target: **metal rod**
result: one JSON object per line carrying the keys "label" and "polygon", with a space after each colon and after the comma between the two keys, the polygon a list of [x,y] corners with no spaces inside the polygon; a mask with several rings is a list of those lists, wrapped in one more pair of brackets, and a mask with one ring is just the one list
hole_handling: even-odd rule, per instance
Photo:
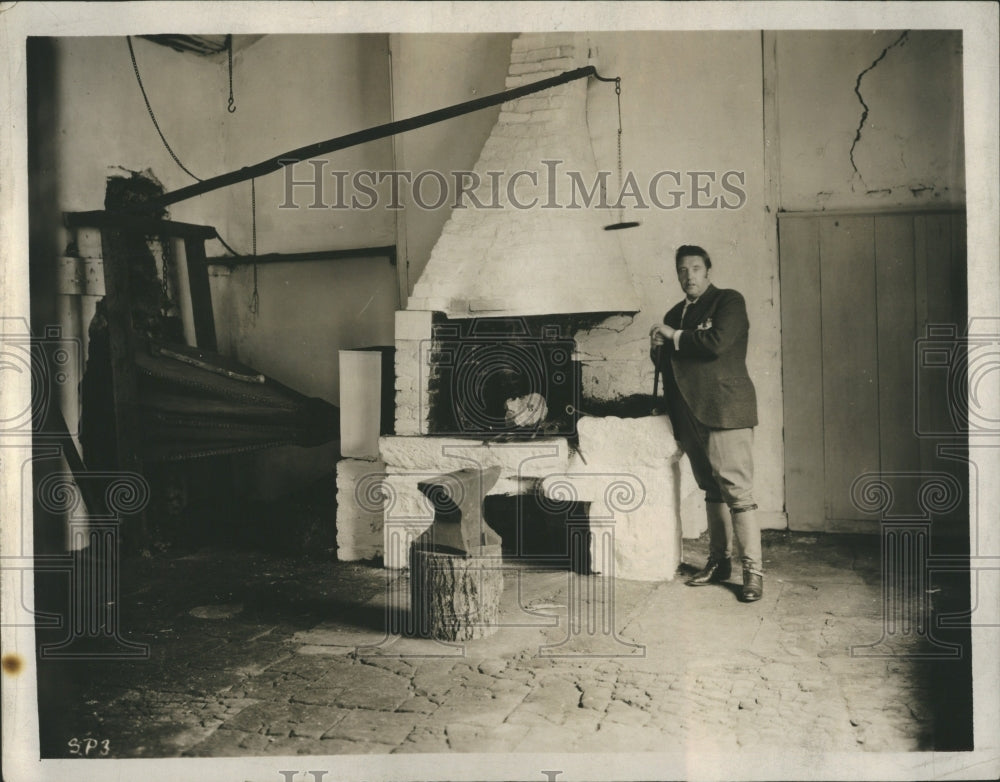
{"label": "metal rod", "polygon": [[238,265],[296,262],[321,261],[376,257],[386,257],[392,265],[396,264],[397,249],[395,245],[364,247],[360,248],[291,253],[270,253],[262,255],[226,256],[216,256],[205,259],[208,265],[225,265],[231,267]]}
{"label": "metal rod", "polygon": [[406,119],[392,122],[298,148],[253,165],[208,179],[164,194],[143,203],[134,205],[119,211],[126,212],[143,212],[157,210],[181,201],[276,171],[287,165],[311,159],[318,156],[419,128],[497,105],[523,96],[585,77],[598,76],[594,66],[587,66],[498,93],[422,114]]}

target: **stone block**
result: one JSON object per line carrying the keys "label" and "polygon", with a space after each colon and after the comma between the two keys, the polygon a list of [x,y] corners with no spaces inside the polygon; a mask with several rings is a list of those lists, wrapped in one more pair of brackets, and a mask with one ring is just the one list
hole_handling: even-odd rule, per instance
{"label": "stone block", "polygon": [[420,399],[420,392],[415,388],[411,390],[405,389],[397,389],[396,396],[396,413],[397,417],[417,419]]}
{"label": "stone block", "polygon": [[438,473],[430,471],[418,474],[388,474],[383,485],[387,498],[384,508],[384,520],[391,524],[408,524],[425,525],[433,520],[433,506],[419,490],[416,484],[420,481],[435,477]]}
{"label": "stone block", "polygon": [[385,494],[383,486],[386,468],[384,463],[377,460],[343,459],[337,463],[337,526],[338,560],[343,561],[372,558],[382,554]]}
{"label": "stone block", "polygon": [[394,334],[396,340],[422,340],[431,338],[432,320],[432,313],[428,311],[417,311],[409,309],[395,312],[395,329]]}
{"label": "stone block", "polygon": [[524,53],[524,60],[534,62],[556,58],[565,55],[569,55],[573,53],[573,47],[564,47],[552,46],[538,49],[529,50]]}
{"label": "stone block", "polygon": [[511,89],[528,84],[561,75],[562,71],[547,69],[529,73],[508,75],[505,82],[507,89]]}
{"label": "stone block", "polygon": [[545,97],[532,96],[530,97],[523,97],[516,100],[516,111],[528,113],[538,110],[549,108],[549,100]]}
{"label": "stone block", "polygon": [[565,438],[540,438],[529,441],[497,442],[471,441],[463,438],[433,437],[416,438],[410,437],[386,436],[379,439],[380,458],[387,464],[390,475],[435,475],[470,467],[484,468],[496,465],[501,467],[501,478],[540,478],[551,473],[564,472],[569,462],[569,444]]}
{"label": "stone block", "polygon": [[505,89],[509,90],[514,88],[519,87],[537,80],[532,74],[531,76],[526,75],[522,76],[508,76],[505,80]]}
{"label": "stone block", "polygon": [[676,462],[680,455],[668,420],[663,415],[633,419],[584,417],[578,423],[580,453],[583,458],[572,459],[565,473],[548,475],[541,482],[541,493],[552,499],[590,502],[589,523],[592,535],[591,562],[593,570],[625,579],[655,581],[672,579],[680,562],[681,521],[678,510]]}
{"label": "stone block", "polygon": [[422,363],[421,348],[424,343],[396,340],[396,352],[394,366],[394,376],[401,377],[421,378],[426,376],[428,370]]}
{"label": "stone block", "polygon": [[707,528],[707,522],[704,493],[697,485],[687,456],[682,454],[676,465],[679,488],[678,493],[680,504],[680,513],[682,529],[682,537],[690,539],[698,538]]}
{"label": "stone block", "polygon": [[395,430],[398,435],[407,436],[415,436],[421,434],[421,429],[420,424],[415,417],[401,417],[397,409],[397,414],[395,420]]}
{"label": "stone block", "polygon": [[[555,57],[555,58],[543,60],[538,64],[544,69],[563,71],[572,70],[576,65],[575,61],[570,57]],[[557,53],[560,50],[556,49]]]}
{"label": "stone block", "polygon": [[615,472],[585,474],[589,466],[564,476],[551,476],[541,482],[542,493],[551,499],[562,501],[572,500],[590,502],[588,517],[591,534],[591,567],[596,572],[624,579],[646,581],[663,581],[672,579],[680,561],[680,521],[678,517],[672,465],[665,463],[660,469],[652,469],[647,466],[623,466]]}
{"label": "stone block", "polygon": [[395,426],[394,431],[401,436],[409,436],[416,435],[421,433],[420,419],[418,418],[416,400],[412,399],[409,404],[400,402],[401,394],[405,397],[413,397],[413,392],[397,392],[397,401],[395,411]]}
{"label": "stone block", "polygon": [[415,365],[419,360],[421,353],[422,346],[425,344],[425,340],[405,340],[398,339],[394,340],[395,350],[394,360],[397,368],[397,373],[402,374],[409,374],[409,372],[398,372],[401,367],[409,367]]}
{"label": "stone block", "polygon": [[339,350],[341,452],[342,456],[370,459],[378,456],[378,439],[381,428],[382,377],[383,363],[382,355],[379,351],[353,350]]}
{"label": "stone block", "polygon": [[670,489],[659,491],[648,491],[644,500],[629,511],[618,511],[613,503],[591,503],[591,566],[594,571],[620,579],[643,581],[672,581],[680,563],[681,551],[681,527],[674,507],[675,497]]}
{"label": "stone block", "polygon": [[508,73],[511,75],[533,74],[542,70],[549,70],[553,66],[548,66],[534,59],[526,59],[526,61],[518,63],[511,63]]}
{"label": "stone block", "polygon": [[620,469],[642,465],[654,467],[663,467],[680,457],[680,451],[675,440],[668,416],[650,416],[638,418],[598,417],[584,416],[577,423],[580,450],[592,470]]}

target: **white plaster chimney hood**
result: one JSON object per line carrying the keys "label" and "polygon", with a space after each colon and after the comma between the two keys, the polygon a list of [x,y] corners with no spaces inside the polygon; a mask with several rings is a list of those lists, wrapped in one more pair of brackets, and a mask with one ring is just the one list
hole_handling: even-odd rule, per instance
{"label": "white plaster chimney hood", "polygon": [[[609,209],[599,207],[599,190],[590,206],[586,206],[580,183],[590,191],[599,179],[587,118],[587,80],[580,79],[505,103],[474,169],[481,183],[474,192],[481,203],[501,208],[478,208],[467,199],[468,208],[453,209],[408,302],[407,309],[440,311],[453,318],[498,317],[601,312],[637,312],[640,305],[620,247],[618,232],[603,229],[617,218]],[[571,33],[521,34],[512,44],[511,64],[506,85],[508,89],[587,65],[588,50],[583,35]],[[609,201],[615,197],[618,173],[612,171],[606,180]],[[572,172],[579,178],[574,192]]]}

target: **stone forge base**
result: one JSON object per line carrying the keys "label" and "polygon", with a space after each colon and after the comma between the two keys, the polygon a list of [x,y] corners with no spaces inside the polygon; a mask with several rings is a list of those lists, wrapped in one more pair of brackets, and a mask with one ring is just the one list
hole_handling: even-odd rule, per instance
{"label": "stone forge base", "polygon": [[445,472],[471,467],[484,469],[495,465],[501,467],[501,477],[487,493],[505,495],[537,493],[553,502],[590,502],[591,567],[605,576],[644,581],[671,581],[681,560],[681,511],[684,495],[697,491],[690,476],[682,476],[682,469],[689,470],[675,442],[669,420],[665,415],[639,418],[585,417],[578,422],[579,448],[575,452],[565,438],[504,442],[432,437],[384,437],[379,440],[381,460],[386,464],[384,524],[384,561],[387,568],[407,568],[410,544],[431,524],[435,510],[417,488],[419,481]]}
{"label": "stone forge base", "polygon": [[372,559],[383,555],[383,539],[384,497],[382,491],[385,474],[385,466],[380,460],[356,459],[341,459],[336,466],[337,488],[337,506],[336,517],[338,560],[347,561]]}
{"label": "stone forge base", "polygon": [[571,456],[565,475],[548,477],[540,487],[544,495],[554,500],[576,499],[590,503],[589,520],[591,535],[591,569],[604,575],[633,580],[651,581],[672,580],[681,561],[682,535],[680,487],[691,482],[682,479],[680,454],[667,416],[638,418],[586,417],[578,422],[579,450]]}

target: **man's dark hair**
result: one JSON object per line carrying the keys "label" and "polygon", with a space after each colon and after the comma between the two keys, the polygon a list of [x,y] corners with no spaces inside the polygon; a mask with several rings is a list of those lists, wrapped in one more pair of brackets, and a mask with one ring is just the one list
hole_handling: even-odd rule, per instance
{"label": "man's dark hair", "polygon": [[677,250],[675,256],[675,269],[683,257],[692,256],[698,256],[702,258],[705,264],[706,269],[710,269],[712,265],[710,257],[706,250],[696,245],[682,245]]}

